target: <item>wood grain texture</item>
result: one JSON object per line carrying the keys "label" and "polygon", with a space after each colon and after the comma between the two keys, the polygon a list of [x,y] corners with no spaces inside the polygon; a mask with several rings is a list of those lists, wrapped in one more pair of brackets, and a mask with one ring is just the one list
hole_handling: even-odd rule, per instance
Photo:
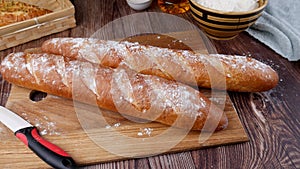
{"label": "wood grain texture", "polygon": [[232,93],[231,95],[238,110],[244,114],[240,115],[250,137],[250,150],[245,149],[251,152],[252,156],[248,157],[251,165],[246,165],[250,167],[259,166],[262,168],[299,168],[299,152],[300,147],[298,146],[300,133],[299,127],[299,111],[300,105],[295,103],[300,102],[299,93],[300,95],[299,82],[299,78],[296,77],[299,72],[299,62],[289,62],[273,52],[267,47],[254,40],[253,38],[249,38],[247,34],[241,34],[236,40],[220,42],[218,41],[214,42],[225,47],[217,50],[221,51],[223,49],[232,45],[231,43],[242,43],[252,44],[251,48],[248,48],[240,46],[233,48],[233,52],[236,53],[249,55],[270,65],[279,73],[280,81],[277,87],[269,91],[261,93],[252,93],[242,94]]}
{"label": "wood grain texture", "polygon": [[[229,98],[227,98],[224,110],[228,117],[229,124],[226,129],[215,133],[208,138],[205,142],[199,142],[200,131],[194,131],[184,134],[184,138],[180,138],[182,134],[180,130],[173,132],[174,135],[162,136],[170,128],[158,123],[138,123],[128,120],[119,114],[107,111],[101,110],[102,115],[98,115],[99,111],[98,108],[83,104],[78,103],[54,96],[48,95],[42,100],[37,102],[30,99],[32,91],[30,90],[14,86],[11,91],[6,107],[15,112],[39,128],[40,133],[44,133],[44,137],[59,146],[64,148],[65,151],[70,154],[77,163],[81,165],[95,164],[95,163],[119,160],[135,157],[153,156],[159,153],[164,153],[178,152],[214,146],[244,142],[248,139]],[[29,169],[34,168],[46,168],[48,167],[29,150],[16,139],[10,131],[5,130],[0,137],[1,142],[0,145],[0,167],[5,168],[9,167]],[[186,161],[191,159],[183,153],[183,155],[178,157],[173,154],[173,157],[179,162],[175,166],[181,166],[184,168],[189,168],[190,163],[179,163],[184,157]],[[156,139],[167,142],[158,144],[156,140],[150,141],[143,140],[159,136],[165,139]],[[124,136],[136,139],[126,143]],[[206,96],[210,97],[210,91],[202,91]],[[98,116],[103,116],[106,122],[102,122]],[[173,139],[177,145],[171,147]],[[117,137],[111,134],[111,132],[117,132]],[[117,147],[117,154],[113,153],[116,147]],[[7,160],[13,162],[12,164],[7,164]],[[107,148],[106,140],[110,140]],[[165,146],[171,146],[164,151]],[[26,163],[21,163],[24,162],[24,157],[26,157]],[[126,157],[120,154],[128,154]],[[148,144],[143,146],[144,141]],[[163,156],[166,159],[171,157]],[[5,127],[0,124],[1,128]]]}
{"label": "wood grain texture", "polygon": [[[148,169],[157,168],[176,169],[180,167],[203,169],[210,168],[226,169],[257,168],[276,168],[292,169],[300,168],[300,138],[299,127],[300,107],[299,103],[300,99],[299,94],[300,78],[300,62],[290,62],[280,56],[244,32],[234,39],[227,41],[221,41],[211,40],[219,53],[248,55],[264,62],[272,66],[278,72],[281,79],[277,87],[270,91],[262,93],[229,93],[244,127],[245,127],[250,140],[249,142],[224,146],[191,151],[180,153],[175,153],[130,160],[125,160],[114,162],[106,162],[96,165],[81,167],[87,169],[112,169],[116,168],[120,169],[143,168]],[[123,16],[139,12],[130,9],[127,5],[125,0],[93,0],[83,1],[77,0],[74,2],[76,10],[77,27],[73,29],[52,35],[9,49],[0,52],[1,59],[10,52],[15,51],[22,51],[27,48],[40,46],[41,42],[52,37],[86,37],[91,35],[96,30],[108,23]],[[4,105],[9,95],[10,85],[1,79],[1,104]],[[178,16],[194,22],[189,12]],[[155,11],[160,12],[154,0],[152,6],[146,11]],[[257,109],[261,113],[256,113]]]}

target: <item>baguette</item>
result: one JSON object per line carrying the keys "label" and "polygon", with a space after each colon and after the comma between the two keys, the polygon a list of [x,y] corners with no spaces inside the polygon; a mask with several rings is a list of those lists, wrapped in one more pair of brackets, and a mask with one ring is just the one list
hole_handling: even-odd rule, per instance
{"label": "baguette", "polygon": [[190,85],[208,88],[225,89],[230,91],[247,92],[259,92],[271,89],[277,85],[278,81],[278,75],[270,66],[251,58],[243,56],[214,54],[201,54],[186,50],[178,50],[141,45],[137,43],[133,43],[125,41],[121,42],[82,38],[55,38],[45,41],[42,45],[42,51],[45,52],[64,56],[73,59],[83,60],[109,67],[116,68],[122,63],[126,63],[131,69],[144,74],[154,75],[171,80],[175,80]]}
{"label": "baguette", "polygon": [[122,65],[115,69],[99,66],[101,65],[75,60],[70,60],[62,56],[44,53],[21,53],[13,53],[4,58],[1,64],[1,73],[3,78],[9,82],[19,86],[40,91],[89,104],[95,104],[101,108],[124,114],[130,116],[148,120],[153,120],[168,125],[173,125],[177,127],[197,130],[201,130],[206,122],[215,126],[212,131],[226,128],[228,124],[226,114],[202,94],[197,90],[189,86],[162,78],[156,76],[140,74],[133,71]]}

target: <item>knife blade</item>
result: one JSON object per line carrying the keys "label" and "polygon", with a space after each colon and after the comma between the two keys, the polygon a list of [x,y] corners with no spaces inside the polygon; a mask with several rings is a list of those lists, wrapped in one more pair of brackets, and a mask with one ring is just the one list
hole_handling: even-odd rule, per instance
{"label": "knife blade", "polygon": [[71,158],[72,157],[59,147],[49,142],[41,137],[36,127],[32,125],[22,118],[13,112],[2,106],[0,106],[0,122],[2,123],[14,132],[15,136],[18,138],[26,145],[39,157],[48,164],[53,167],[59,169],[73,169],[77,168],[75,161]]}

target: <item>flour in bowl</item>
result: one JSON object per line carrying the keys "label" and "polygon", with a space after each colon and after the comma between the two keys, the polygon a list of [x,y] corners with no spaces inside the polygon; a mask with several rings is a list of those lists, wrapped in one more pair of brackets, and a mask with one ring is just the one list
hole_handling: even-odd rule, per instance
{"label": "flour in bowl", "polygon": [[228,12],[241,12],[253,10],[253,9],[258,8],[258,0],[196,0],[197,3],[208,8]]}

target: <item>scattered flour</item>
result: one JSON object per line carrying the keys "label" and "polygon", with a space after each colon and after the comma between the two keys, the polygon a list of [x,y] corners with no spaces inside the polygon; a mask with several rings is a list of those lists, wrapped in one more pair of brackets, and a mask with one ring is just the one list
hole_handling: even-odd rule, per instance
{"label": "scattered flour", "polygon": [[22,113],[22,117],[30,123],[36,127],[37,127],[40,133],[40,135],[61,135],[61,133],[56,125],[56,122],[50,121],[50,120],[47,116],[37,117],[32,120],[30,120],[27,113]]}
{"label": "scattered flour", "polygon": [[256,8],[258,8],[258,4],[257,0],[196,0],[197,3],[208,8],[209,8],[222,11],[231,12],[240,12],[252,10]]}
{"label": "scattered flour", "polygon": [[120,123],[116,123],[115,122],[114,127],[118,127],[122,124]]}
{"label": "scattered flour", "polygon": [[140,128],[140,131],[136,134],[139,136],[145,136],[143,135],[151,136],[153,129],[151,128]]}
{"label": "scattered flour", "polygon": [[116,123],[112,125],[106,125],[105,128],[108,129],[113,128],[117,128],[121,126],[121,123]]}

